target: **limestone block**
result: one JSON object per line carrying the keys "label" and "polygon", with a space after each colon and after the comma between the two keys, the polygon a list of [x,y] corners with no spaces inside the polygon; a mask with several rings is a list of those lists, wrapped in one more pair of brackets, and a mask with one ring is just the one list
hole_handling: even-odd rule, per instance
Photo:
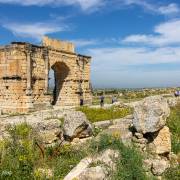
{"label": "limestone block", "polygon": [[152,171],[154,175],[162,175],[165,171],[166,169],[170,167],[170,165],[168,161],[161,159],[163,160],[154,160],[152,164]]}
{"label": "limestone block", "polygon": [[150,96],[141,101],[134,106],[134,115],[133,124],[137,132],[145,134],[145,133],[154,132],[158,131],[159,130],[165,126],[166,120],[170,113],[170,110],[166,99],[161,96]]}
{"label": "limestone block", "polygon": [[153,141],[153,142],[148,145],[152,152],[156,153],[157,154],[162,154],[171,152],[171,135],[168,127],[166,125],[164,128],[160,130],[157,136]]}

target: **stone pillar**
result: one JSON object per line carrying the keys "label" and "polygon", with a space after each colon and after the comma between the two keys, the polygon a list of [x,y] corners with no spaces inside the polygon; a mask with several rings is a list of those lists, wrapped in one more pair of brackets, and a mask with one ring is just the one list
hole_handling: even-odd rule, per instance
{"label": "stone pillar", "polygon": [[27,84],[26,95],[28,95],[28,96],[32,94],[32,87],[31,83],[32,79],[32,68],[31,55],[31,51],[28,49],[26,53],[27,63]]}
{"label": "stone pillar", "polygon": [[45,49],[43,53],[44,53],[43,56],[44,54],[45,68],[45,85],[44,94],[48,94],[49,84],[49,60],[48,53],[48,49]]}
{"label": "stone pillar", "polygon": [[27,66],[27,81],[26,96],[27,96],[26,99],[27,97],[26,102],[27,106],[25,107],[29,110],[28,111],[33,109],[34,108],[33,104],[32,91],[32,65],[31,52],[31,48],[29,45],[26,50],[26,54]]}

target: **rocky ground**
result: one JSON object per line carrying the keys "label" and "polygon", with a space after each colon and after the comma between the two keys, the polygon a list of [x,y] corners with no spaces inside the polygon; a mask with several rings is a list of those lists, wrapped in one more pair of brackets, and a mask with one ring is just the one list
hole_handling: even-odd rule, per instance
{"label": "rocky ground", "polygon": [[[31,125],[41,139],[44,147],[52,146],[60,143],[65,144],[69,143],[75,146],[88,142],[88,140],[93,138],[97,140],[104,134],[115,137],[117,139],[121,140],[125,146],[130,146],[134,145],[144,156],[143,165],[147,175],[161,179],[164,172],[171,166],[178,166],[178,159],[171,149],[171,133],[165,122],[170,114],[170,107],[175,106],[178,102],[178,98],[169,98],[167,99],[162,96],[151,96],[140,101],[131,103],[125,105],[133,107],[134,111],[132,115],[119,119],[96,122],[92,124],[88,121],[84,113],[72,109],[50,110],[32,113],[28,115],[8,116],[0,115],[0,139],[2,140],[9,137],[7,130],[8,127],[23,123]],[[115,150],[106,148],[107,149],[97,154],[94,154],[84,158],[66,175],[65,180],[71,180],[75,179],[84,180],[96,180],[111,179],[109,171],[116,171],[116,160],[121,158],[121,154]],[[105,108],[107,108],[112,105],[106,105]]]}

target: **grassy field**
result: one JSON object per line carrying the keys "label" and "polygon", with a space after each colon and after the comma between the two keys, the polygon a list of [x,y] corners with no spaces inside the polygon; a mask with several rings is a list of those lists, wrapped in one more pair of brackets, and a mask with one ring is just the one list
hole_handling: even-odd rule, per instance
{"label": "grassy field", "polygon": [[[0,179],[5,180],[43,180],[47,179],[39,170],[39,168],[44,169],[52,169],[54,180],[62,180],[69,171],[78,164],[81,159],[85,157],[102,151],[108,148],[117,150],[121,154],[121,158],[117,160],[117,171],[111,173],[112,180],[151,180],[155,178],[147,176],[142,166],[143,156],[133,146],[127,147],[118,139],[106,135],[102,135],[99,141],[92,140],[89,144],[76,148],[69,145],[50,147],[41,149],[38,145],[41,145],[41,140],[33,130],[31,127],[24,123],[20,125],[9,128],[9,131],[11,138],[8,140],[0,142]],[[88,119],[92,122],[108,119],[113,119],[120,118],[132,113],[132,110],[127,108],[113,107],[109,109],[91,109],[87,107],[82,107],[80,110],[86,113]],[[172,151],[176,153],[180,157],[180,105],[172,108],[170,116],[167,121],[167,124],[172,134]],[[180,166],[170,168],[166,171],[163,177],[166,180],[180,180]]]}
{"label": "grassy field", "polygon": [[172,142],[172,151],[178,156],[179,166],[175,167],[173,167],[168,170],[167,171],[164,176],[165,179],[170,180],[168,179],[175,180],[179,180],[180,178],[180,104],[179,104],[172,108],[171,109],[171,113],[169,119],[168,117],[167,125],[170,129],[170,131],[172,134],[171,138]]}
{"label": "grassy field", "polygon": [[133,147],[127,147],[120,141],[114,137],[110,137],[106,135],[102,135],[98,141],[93,140],[86,145],[78,148],[74,148],[69,145],[51,147],[44,149],[44,154],[36,145],[37,142],[39,142],[36,135],[33,134],[31,127],[26,124],[22,124],[14,127],[9,130],[11,135],[11,140],[6,141],[0,143],[0,179],[5,180],[45,180],[49,179],[38,169],[51,169],[53,173],[51,179],[58,180],[62,180],[67,173],[74,167],[78,164],[81,159],[85,157],[102,151],[108,148],[118,150],[121,155],[121,159],[117,159],[117,171],[111,174],[113,180],[124,179],[132,180],[136,179],[140,180],[144,180],[148,179],[142,166],[142,157],[140,153]]}
{"label": "grassy field", "polygon": [[179,154],[180,152],[180,104],[178,104],[178,105],[172,108],[171,109],[171,113],[169,118],[168,119],[167,124],[170,129],[170,131],[172,134],[172,148],[173,152],[176,152],[174,153]]}
{"label": "grassy field", "polygon": [[110,104],[112,99],[112,96],[116,96],[118,101],[126,103],[140,100],[146,97],[155,95],[166,94],[173,94],[175,91],[176,90],[180,89],[180,88],[150,88],[148,89],[99,89],[93,91],[93,104],[96,105],[100,103],[100,96],[103,94],[105,97],[105,103]]}
{"label": "grassy field", "polygon": [[[128,103],[141,100],[144,98],[142,98],[138,97],[140,98],[135,97],[131,99],[129,98],[121,97],[117,97],[117,101],[119,102]],[[94,96],[93,99],[92,104],[95,105],[100,105],[100,97]],[[106,104],[112,104],[112,97],[110,96],[106,96],[104,102]]]}
{"label": "grassy field", "polygon": [[77,110],[81,111],[85,113],[89,121],[93,123],[94,122],[100,121],[109,120],[115,119],[122,118],[132,113],[132,110],[130,108],[126,107],[123,108],[118,106],[112,106],[112,107],[107,109],[101,108],[91,108],[84,106],[86,107],[81,107],[77,109]]}
{"label": "grassy field", "polygon": [[24,123],[24,124],[19,125],[9,129],[10,135],[11,135],[11,139],[4,141],[0,143],[0,179],[5,180],[43,180],[47,179],[39,170],[39,168],[44,169],[52,169],[54,172],[53,176],[55,180],[59,180],[63,178],[82,158],[88,155],[86,150],[82,148],[76,149],[73,148],[69,145],[51,147],[45,148],[41,145],[41,141],[35,133],[33,132],[31,127]]}

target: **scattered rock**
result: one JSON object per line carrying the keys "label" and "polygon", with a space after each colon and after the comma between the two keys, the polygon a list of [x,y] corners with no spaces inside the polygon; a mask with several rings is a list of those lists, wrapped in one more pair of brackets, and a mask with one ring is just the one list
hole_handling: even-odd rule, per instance
{"label": "scattered rock", "polygon": [[133,116],[134,115],[129,115],[123,118],[112,120],[112,121],[114,125],[118,124],[122,125],[122,124],[127,127],[129,128],[132,124]]}
{"label": "scattered rock", "polygon": [[121,139],[123,143],[128,144],[131,142],[132,137],[132,133],[129,129],[132,123],[132,119],[128,118],[121,118],[123,119],[118,119],[114,121],[113,122],[114,125],[109,126],[109,128],[101,132],[99,135],[103,134],[107,134],[116,138],[117,139]]}
{"label": "scattered rock", "polygon": [[68,173],[64,179],[65,180],[73,180],[78,177],[83,173],[83,170],[84,172],[93,161],[94,160],[90,157],[85,157],[87,158],[82,159],[79,164]]}
{"label": "scattered rock", "polygon": [[62,118],[63,114],[63,110],[42,110],[44,111],[39,111],[28,114],[3,116],[0,116],[0,139],[9,138],[9,135],[7,131],[7,127],[19,125],[23,123],[26,123],[32,127],[34,131],[36,131],[42,138],[45,144],[48,144],[54,141],[57,141],[62,134],[61,125],[59,118]]}
{"label": "scattered rock", "polygon": [[45,120],[40,122],[39,120],[39,122],[37,121],[38,122],[29,123],[32,127],[33,128],[34,128],[39,131],[46,131],[44,130],[48,131],[54,129],[59,129],[62,125],[61,121],[58,119],[48,119],[50,120]]}
{"label": "scattered rock", "polygon": [[168,161],[161,159],[163,160],[153,160],[152,167],[152,173],[157,176],[158,176],[162,175],[165,171],[167,169],[171,166],[170,165]]}
{"label": "scattered rock", "polygon": [[72,146],[80,145],[85,144],[92,140],[92,137],[87,137],[89,138],[78,139],[80,138],[74,138],[72,142],[71,143]]}
{"label": "scattered rock", "polygon": [[77,179],[80,180],[106,180],[107,172],[105,168],[100,166],[95,166],[97,167],[91,167],[86,169],[79,175]]}
{"label": "scattered rock", "polygon": [[160,154],[170,153],[171,151],[171,135],[168,127],[167,126],[163,126],[165,127],[163,128],[158,132],[157,137],[154,137],[156,138],[152,141],[154,142],[149,143],[148,148],[149,146],[149,148],[153,153]]}
{"label": "scattered rock", "polygon": [[[116,162],[120,155],[119,155],[118,151],[107,149],[99,154],[92,157],[88,157],[81,160],[79,164],[74,168],[71,171],[64,179],[65,180],[71,180],[75,179],[82,180],[106,180],[109,175],[109,170],[114,170],[116,165],[115,166]],[[91,167],[92,164],[95,167]]]}
{"label": "scattered rock", "polygon": [[150,96],[152,97],[148,97],[141,101],[137,103],[136,104],[134,108],[134,115],[133,124],[137,132],[145,134],[145,133],[154,132],[155,132],[159,130],[164,126],[166,122],[166,118],[169,116],[170,112],[170,110],[166,99],[161,96]]}
{"label": "scattered rock", "polygon": [[106,134],[110,136],[113,136],[114,138],[122,140],[123,143],[128,144],[131,142],[132,136],[132,132],[128,131],[130,130],[125,129],[121,129],[121,126],[115,125],[111,126],[110,125],[109,129],[107,129],[101,132],[99,135],[100,137],[102,134]]}
{"label": "scattered rock", "polygon": [[107,128],[111,125],[112,125],[112,121],[108,120],[106,121],[101,121],[93,123],[94,126],[102,129],[106,129]]}
{"label": "scattered rock", "polygon": [[133,142],[141,144],[145,144],[149,141],[145,138],[137,139],[138,138],[134,137],[132,138]]}
{"label": "scattered rock", "polygon": [[88,137],[92,135],[92,126],[88,120],[87,119],[84,113],[75,111],[71,111],[67,112],[64,119],[64,123],[63,128],[65,140],[66,139],[72,140],[72,139],[77,137],[78,138],[83,138]]}
{"label": "scattered rock", "polygon": [[136,138],[141,139],[143,138],[143,134],[136,132],[134,133],[136,134],[134,134]]}
{"label": "scattered rock", "polygon": [[147,171],[151,171],[152,163],[153,163],[152,159],[147,159],[143,160],[143,168]]}
{"label": "scattered rock", "polygon": [[127,127],[130,128],[128,127],[132,125],[132,121],[133,117],[132,115],[129,115],[123,118],[109,120],[103,121],[101,121],[93,123],[94,126],[102,129],[106,129],[111,126],[113,125],[122,124]]}
{"label": "scattered rock", "polygon": [[50,120],[45,120],[40,122],[34,123],[31,124],[32,127],[37,133],[40,137],[43,143],[47,145],[50,144],[51,144],[58,141],[58,140],[62,140],[63,138],[63,132],[61,128],[61,123],[59,119],[48,119]]}
{"label": "scattered rock", "polygon": [[108,149],[106,150],[99,155],[95,157],[94,158],[94,162],[97,163],[99,162],[104,164],[110,168],[111,170],[115,170],[116,166],[116,162],[119,157],[119,152],[116,150]]}
{"label": "scattered rock", "polygon": [[[27,120],[27,121],[22,117],[18,119],[19,118],[15,117],[14,121],[12,116],[11,118],[7,119],[7,121],[3,121],[1,122],[0,135],[0,139],[8,138],[9,136],[8,132],[7,131],[7,127],[12,126],[19,125],[23,123],[26,123],[31,126],[34,132],[39,136],[42,141],[42,143],[46,145],[51,144],[63,138],[63,132],[61,128],[61,123],[59,119],[55,119],[43,120],[37,118],[36,120]],[[11,121],[10,121],[11,119],[13,120]]]}

